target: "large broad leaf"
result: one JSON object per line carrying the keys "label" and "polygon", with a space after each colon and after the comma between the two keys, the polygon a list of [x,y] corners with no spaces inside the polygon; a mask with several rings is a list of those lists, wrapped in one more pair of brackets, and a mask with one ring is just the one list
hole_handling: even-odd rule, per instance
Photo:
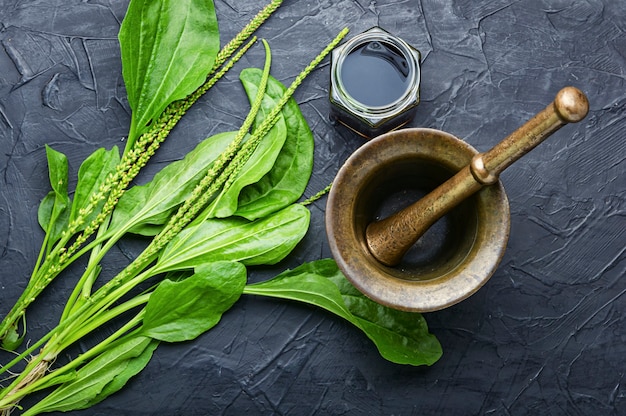
{"label": "large broad leaf", "polygon": [[[113,173],[120,160],[119,149],[115,146],[109,151],[103,148],[98,149],[93,153],[81,164],[78,174],[78,181],[74,195],[70,213],[70,222],[75,220],[80,216],[84,215],[80,212],[89,205],[91,196],[98,193],[102,184],[106,181],[109,175]],[[82,225],[79,229],[84,229],[99,213],[105,201],[101,200],[83,220]]]}
{"label": "large broad leaf", "polygon": [[[244,164],[236,177],[229,186],[220,193],[208,209],[212,216],[223,218],[233,215],[238,207],[239,195],[246,186],[256,183],[268,172],[273,168],[287,137],[287,128],[285,120],[281,111],[277,121],[270,131],[265,135],[248,161]],[[256,124],[260,124],[276,106],[276,101],[274,97],[282,95],[284,88],[279,82],[270,77],[261,106],[256,117]],[[250,101],[253,102],[257,94],[260,77],[252,82],[244,77],[240,78]]]}
{"label": "large broad leaf", "polygon": [[52,189],[41,202],[38,211],[38,221],[40,225],[47,234],[47,243],[49,247],[61,238],[61,233],[67,225],[69,221],[70,209],[70,199],[68,195],[68,162],[66,156],[46,145],[46,153],[49,171],[49,178]]}
{"label": "large broad leaf", "polygon": [[[313,167],[314,145],[313,135],[295,100],[291,97],[281,111],[286,124],[287,134],[285,142],[271,170],[258,181],[244,188],[239,196],[238,207],[235,214],[251,220],[256,219],[283,208],[299,199],[307,186]],[[249,94],[253,93],[254,87],[259,84],[262,74],[261,70],[254,68],[243,69],[240,77]],[[287,89],[278,81],[271,77],[266,93],[276,104],[280,99]]]}
{"label": "large broad leaf", "polygon": [[150,122],[154,119],[172,102],[184,98],[200,86],[213,66],[216,54],[219,50],[219,30],[212,0],[131,0],[119,33],[123,72],[129,103],[132,109],[131,129],[128,140],[130,146]]}
{"label": "large broad leaf", "polygon": [[415,365],[431,365],[439,359],[442,353],[441,346],[435,337],[429,333],[426,322],[420,314],[400,311],[383,306],[367,298],[351,285],[341,273],[333,260],[325,259],[305,264],[291,271],[287,271],[268,281],[246,286],[243,293],[294,300],[319,306],[349,321],[359,328],[373,341],[384,358],[395,363]]}
{"label": "large broad leaf", "polygon": [[59,411],[67,412],[68,411],[88,408],[122,388],[130,378],[140,372],[148,363],[159,342],[148,337],[140,336],[130,336],[120,340],[104,352],[90,361],[78,370],[70,380],[62,384],[55,390],[26,412],[24,416],[34,415],[46,412]]}
{"label": "large broad leaf", "polygon": [[246,265],[275,264],[289,254],[306,233],[308,229],[310,218],[310,211],[299,204],[295,204],[269,216],[252,222],[241,218],[211,219],[187,228],[175,237],[165,248],[161,254],[155,268],[160,272],[188,269],[192,269],[204,263],[222,260],[239,261]]}
{"label": "large broad leaf", "polygon": [[151,296],[146,306],[142,330],[143,334],[162,341],[175,342],[191,340],[210,329],[218,323],[223,313],[227,311],[240,297],[246,282],[246,270],[241,263],[224,261],[201,265],[196,268],[193,275],[181,281],[163,280]]}
{"label": "large broad leaf", "polygon": [[170,163],[163,169],[146,185],[132,187],[120,198],[113,215],[110,228],[116,230],[122,227],[131,232],[144,235],[156,235],[160,229],[162,225],[166,223],[172,214],[190,195],[196,185],[205,175],[217,158],[234,138],[237,132],[224,132],[204,140],[181,160]]}

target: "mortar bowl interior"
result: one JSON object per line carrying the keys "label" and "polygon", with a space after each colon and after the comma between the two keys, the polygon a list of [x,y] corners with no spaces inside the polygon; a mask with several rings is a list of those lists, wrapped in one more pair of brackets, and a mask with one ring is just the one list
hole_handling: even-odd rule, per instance
{"label": "mortar bowl interior", "polygon": [[509,236],[510,216],[508,201],[501,182],[483,188],[457,206],[431,227],[406,254],[401,264],[395,267],[385,266],[374,258],[367,247],[365,232],[367,225],[378,219],[385,218],[420,198],[445,181],[469,163],[477,151],[467,143],[445,132],[432,129],[414,128],[399,130],[385,134],[368,142],[351,155],[339,171],[328,198],[326,213],[326,228],[332,254],[341,270],[356,288],[375,301],[396,309],[418,312],[426,312],[442,309],[457,303],[476,292],[494,273],[505,251]]}

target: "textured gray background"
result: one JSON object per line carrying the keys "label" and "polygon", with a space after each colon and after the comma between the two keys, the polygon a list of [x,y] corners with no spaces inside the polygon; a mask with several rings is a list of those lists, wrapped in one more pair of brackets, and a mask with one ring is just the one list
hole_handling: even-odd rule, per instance
{"label": "textured gray background", "polygon": [[[353,35],[378,24],[420,49],[423,56],[422,101],[412,126],[440,128],[485,151],[550,102],[561,87],[574,84],[588,94],[591,104],[589,116],[580,124],[565,127],[501,176],[510,200],[512,227],[508,250],[496,274],[475,296],[451,308],[425,316],[444,348],[443,358],[431,368],[414,368],[386,363],[365,336],[335,316],[307,306],[243,297],[216,328],[191,343],[160,346],[149,366],[120,393],[80,415],[218,414],[310,415],[472,415],[626,415],[626,339],[625,134],[626,2],[613,0],[446,1],[288,0],[258,33],[269,41],[273,54],[273,75],[287,84],[346,25]],[[42,237],[36,221],[37,203],[48,191],[44,143],[68,154],[72,176],[83,159],[97,148],[121,144],[130,123],[116,36],[128,2],[109,0],[0,0],[0,289],[0,313],[4,314],[19,294],[34,263]],[[202,138],[221,131],[237,129],[248,108],[237,77],[242,67],[263,65],[262,47],[256,47],[185,117],[139,180],[145,180],[165,163],[180,158]],[[295,96],[313,131],[316,144],[315,169],[307,194],[311,195],[329,183],[345,159],[362,143],[357,136],[329,123],[327,61],[306,80]],[[312,206],[312,227],[294,254],[274,269],[253,271],[251,280],[259,280],[306,261],[330,256],[323,222],[325,199]],[[52,327],[81,266],[51,286],[29,312],[29,335],[36,337]],[[228,40],[255,14],[265,1],[215,1],[223,40]],[[111,272],[137,251],[136,242],[126,242],[113,254],[105,270]]]}

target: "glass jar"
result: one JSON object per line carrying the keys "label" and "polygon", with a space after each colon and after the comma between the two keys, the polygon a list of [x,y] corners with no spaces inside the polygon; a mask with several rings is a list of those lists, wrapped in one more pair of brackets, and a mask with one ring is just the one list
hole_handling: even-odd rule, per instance
{"label": "glass jar", "polygon": [[414,118],[419,101],[420,67],[421,53],[401,39],[378,27],[373,27],[334,49],[331,55],[331,72],[330,87],[331,119],[344,125],[365,138],[370,139],[386,132],[399,128]]}

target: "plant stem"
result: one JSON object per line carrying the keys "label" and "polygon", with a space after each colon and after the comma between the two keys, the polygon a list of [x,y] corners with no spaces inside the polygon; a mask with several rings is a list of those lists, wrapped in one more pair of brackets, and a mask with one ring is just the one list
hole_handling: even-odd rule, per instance
{"label": "plant stem", "polygon": [[[131,331],[140,324],[145,310],[141,309],[134,317],[108,337],[73,360],[63,366],[58,368],[51,372],[48,372],[51,362],[44,360],[40,361],[32,372],[34,376],[30,379],[26,378],[22,380],[22,385],[11,394],[11,401],[14,403],[19,400],[28,395],[41,390],[61,383],[65,375],[87,361],[94,358],[98,355],[105,351],[118,341],[125,335],[131,336]],[[135,306],[146,303],[149,295],[145,295],[145,299],[138,299],[134,300]],[[0,409],[6,410],[5,406],[7,406],[6,400],[0,400]],[[38,379],[34,375],[39,375]]]}
{"label": "plant stem", "polygon": [[323,189],[314,195],[301,202],[301,205],[306,206],[311,204],[330,192],[330,190],[332,187],[332,183],[328,185]]}

